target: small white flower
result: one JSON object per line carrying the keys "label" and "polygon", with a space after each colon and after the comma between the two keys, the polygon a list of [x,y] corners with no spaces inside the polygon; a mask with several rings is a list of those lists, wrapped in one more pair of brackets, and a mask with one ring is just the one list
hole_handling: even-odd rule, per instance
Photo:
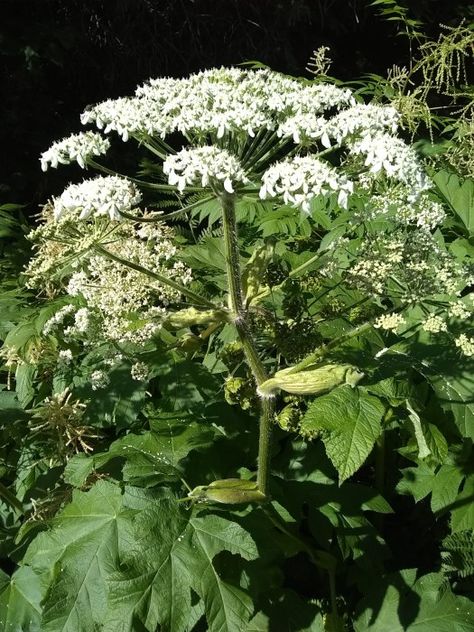
{"label": "small white flower", "polygon": [[106,387],[110,383],[110,379],[108,375],[102,370],[96,370],[91,373],[90,380],[92,390],[98,390]]}
{"label": "small white flower", "polygon": [[64,350],[60,350],[58,354],[58,364],[61,365],[66,366],[70,364],[73,360],[73,355],[71,350],[70,349],[66,349]]}
{"label": "small white flower", "polygon": [[146,381],[149,376],[149,370],[147,365],[143,362],[137,362],[132,365],[131,370],[131,376],[133,380],[140,381]]}
{"label": "small white flower", "polygon": [[80,308],[74,316],[74,324],[75,330],[79,333],[86,333],[90,326],[90,313],[89,309],[85,308]]}
{"label": "small white flower", "polygon": [[383,171],[389,177],[410,186],[412,199],[416,198],[419,194],[430,186],[429,180],[424,172],[413,148],[405,144],[403,140],[385,133],[368,133],[361,138],[351,141],[348,145],[352,153],[365,157],[365,164],[374,175]]}
{"label": "small white flower", "polygon": [[75,307],[70,304],[61,308],[49,319],[45,323],[43,327],[42,332],[45,336],[49,334],[56,329],[63,323],[65,319],[75,311]]}
{"label": "small white flower", "polygon": [[472,313],[471,310],[468,309],[463,301],[458,301],[451,304],[449,310],[449,315],[454,318],[458,318],[464,320],[470,317]]}

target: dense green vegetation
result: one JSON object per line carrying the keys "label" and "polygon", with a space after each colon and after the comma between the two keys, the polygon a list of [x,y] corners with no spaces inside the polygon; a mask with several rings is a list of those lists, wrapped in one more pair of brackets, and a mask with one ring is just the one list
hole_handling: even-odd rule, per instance
{"label": "dense green vegetation", "polygon": [[[277,40],[270,28],[267,50],[255,49],[252,37],[242,57],[222,58],[202,52],[212,21],[208,15],[195,39],[202,47],[187,67],[179,55],[170,74],[180,77],[201,67],[260,58],[237,71],[208,71],[196,79],[160,81],[141,87],[136,98],[93,107],[89,103],[120,95],[114,90],[78,100],[73,113],[106,133],[74,136],[44,152],[55,138],[80,128],[63,126],[55,136],[42,129],[44,181],[25,160],[17,173],[31,186],[30,193],[7,172],[0,224],[0,632],[161,632],[446,631],[474,631],[474,366],[474,204],[472,66],[473,30],[453,4],[451,25],[435,28],[435,3],[419,2],[416,10],[385,0],[352,8],[389,30],[394,24],[404,62],[385,70],[341,64],[341,54],[320,46],[300,64],[301,47],[288,65],[268,53]],[[32,51],[23,90],[54,57],[60,67],[68,53]],[[322,3],[319,11],[335,38],[335,9]],[[122,97],[144,78],[131,64]],[[303,1],[290,4],[299,22],[312,8]],[[231,19],[247,20],[246,8],[232,3]],[[273,62],[275,67],[306,79],[273,73],[263,64]],[[44,204],[40,216],[31,217],[32,200]],[[72,4],[66,11],[87,11]]]}

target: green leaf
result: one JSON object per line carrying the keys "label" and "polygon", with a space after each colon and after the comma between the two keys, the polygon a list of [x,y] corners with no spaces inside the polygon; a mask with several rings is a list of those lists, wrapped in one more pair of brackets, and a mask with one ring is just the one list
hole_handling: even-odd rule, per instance
{"label": "green leaf", "polygon": [[182,632],[188,629],[189,608],[191,603],[191,589],[203,599],[209,632],[242,632],[253,611],[252,600],[241,588],[223,580],[213,564],[213,558],[222,551],[228,551],[247,560],[256,559],[259,553],[252,538],[237,522],[232,522],[221,516],[207,513],[192,517],[181,509],[175,499],[164,497],[137,518],[134,528],[134,541],[130,543],[131,554],[124,561],[125,571],[112,575],[110,585],[110,602],[104,632],[131,632],[136,629],[142,629],[152,632],[161,624],[163,630]]}
{"label": "green leaf", "polygon": [[15,373],[15,389],[21,406],[25,408],[31,401],[35,395],[35,391],[33,385],[37,370],[37,366],[24,362],[17,365]]}
{"label": "green leaf", "polygon": [[466,530],[453,534],[449,535],[443,540],[441,553],[442,561],[442,568],[444,573],[451,577],[462,578],[474,575],[474,530]]}
{"label": "green leaf", "polygon": [[417,336],[408,341],[404,341],[393,346],[384,356],[386,361],[390,358],[401,358],[410,363],[425,377],[432,387],[443,410],[451,414],[461,436],[474,439],[474,405],[473,374],[474,364],[471,358],[460,358],[452,343],[433,343],[427,334],[421,331]]}
{"label": "green leaf", "polygon": [[44,602],[41,632],[91,632],[101,624],[106,610],[107,600],[106,572],[116,564],[121,541],[132,514],[128,508],[123,507],[123,497],[119,486],[100,480],[89,492],[74,491],[72,502],[64,508],[53,521],[53,529],[38,535],[27,550],[24,560],[42,580],[48,579],[50,583]]}
{"label": "green leaf", "polygon": [[191,408],[204,403],[208,403],[214,398],[220,387],[218,380],[203,366],[191,361],[179,361],[174,364],[170,362],[160,379],[160,390],[162,394],[168,400],[170,407],[174,410],[188,410]]}
{"label": "green leaf", "polygon": [[130,366],[124,363],[112,369],[109,374],[110,381],[106,389],[101,389],[100,394],[92,389],[88,372],[86,377],[75,377],[74,382],[76,386],[75,391],[80,399],[90,401],[85,412],[85,419],[86,423],[96,426],[116,425],[120,428],[126,428],[130,427],[141,411],[146,395],[146,383],[131,379]]}
{"label": "green leaf", "polygon": [[433,180],[443,198],[449,205],[454,212],[462,221],[469,233],[474,233],[474,180],[469,179],[461,180],[453,173],[449,173],[445,171],[440,171],[433,176]]}
{"label": "green leaf", "polygon": [[445,464],[441,466],[432,482],[431,508],[434,513],[439,512],[449,507],[455,500],[457,496],[459,487],[464,477],[464,475],[458,466]]}
{"label": "green leaf", "polygon": [[418,446],[418,458],[423,459],[430,455],[431,451],[428,446],[423,430],[421,420],[418,414],[413,408],[409,400],[407,400],[406,405],[409,412],[409,418],[413,425],[415,438]]}
{"label": "green leaf", "polygon": [[[146,432],[140,435],[129,434],[110,445],[109,453],[110,459],[118,456],[126,458],[124,469],[124,479],[135,484],[150,486],[166,481],[172,481],[180,478],[182,474],[179,462],[187,456],[192,450],[201,448],[210,445],[215,435],[214,430],[196,422],[184,422],[170,417],[166,425],[154,431]],[[156,420],[153,427],[157,427]]]}
{"label": "green leaf", "polygon": [[411,404],[410,400],[407,400],[406,404],[409,414],[409,418],[413,425],[415,438],[418,448],[418,458],[423,459],[430,457],[439,463],[443,463],[448,455],[448,443],[443,435],[436,425],[422,420]]}
{"label": "green leaf", "polygon": [[[181,257],[186,263],[196,269],[208,268],[212,270],[218,270],[224,272],[226,268],[224,248],[224,240],[220,237],[207,237],[201,244],[195,245],[188,245]],[[219,215],[223,212],[219,209]]]}
{"label": "green leaf", "polygon": [[436,375],[426,375],[437,395],[443,409],[452,413],[456,425],[461,435],[470,438],[474,440],[474,406],[472,374],[465,374],[453,376],[440,374]]}
{"label": "green leaf", "polygon": [[40,620],[41,610],[40,603],[44,592],[40,581],[31,568],[25,566],[18,569],[13,575],[11,579],[0,570],[0,632],[40,632]]}
{"label": "green leaf", "polygon": [[289,235],[293,236],[299,234],[309,237],[311,233],[311,227],[309,221],[301,214],[296,211],[293,207],[287,206],[283,206],[276,210],[271,210],[264,216],[260,222],[259,229],[263,237],[275,235]]}
{"label": "green leaf", "polygon": [[410,495],[418,502],[427,496],[432,490],[434,478],[434,471],[424,463],[420,462],[417,467],[411,467],[400,470],[403,476],[396,488],[398,493],[406,495]]}
{"label": "green leaf", "polygon": [[358,615],[354,623],[354,632],[472,632],[474,628],[473,605],[469,599],[454,594],[444,581],[443,575],[435,573],[423,576],[415,581],[416,571],[401,571],[401,573],[373,583],[373,591],[360,602]]}
{"label": "green leaf", "polygon": [[149,487],[165,482],[179,480],[183,474],[179,463],[193,450],[203,448],[212,444],[216,431],[213,427],[187,420],[174,414],[161,413],[159,417],[155,416],[150,420],[153,430],[138,434],[130,433],[111,444],[108,451],[88,456],[81,454],[76,455],[69,460],[65,469],[65,481],[76,487],[81,487],[93,471],[102,468],[112,459],[120,458],[125,460],[123,471],[124,480],[138,486]]}
{"label": "green leaf", "polygon": [[451,511],[451,528],[453,533],[465,530],[474,530],[474,475],[471,475],[466,479],[463,490],[455,499],[454,506]]}
{"label": "green leaf", "polygon": [[384,405],[376,398],[359,389],[348,386],[343,386],[335,389],[329,394],[316,398],[309,407],[301,423],[301,427],[305,433],[312,433],[320,431],[329,431],[322,436],[329,457],[338,471],[341,482],[356,472],[366,459],[381,431],[381,422],[385,409]]}
{"label": "green leaf", "polygon": [[259,612],[249,623],[244,632],[267,632],[274,629],[280,632],[324,632],[325,629],[319,608],[314,604],[302,599],[295,593],[289,590],[286,590],[272,597],[271,604],[265,609],[265,613]]}

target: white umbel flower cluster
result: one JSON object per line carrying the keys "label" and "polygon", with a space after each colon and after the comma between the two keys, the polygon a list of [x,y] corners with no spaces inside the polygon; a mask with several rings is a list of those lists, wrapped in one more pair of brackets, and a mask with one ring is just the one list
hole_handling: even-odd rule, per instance
{"label": "white umbel flower cluster", "polygon": [[80,119],[85,124],[93,123],[106,132],[115,131],[125,140],[133,136],[151,135],[163,138],[172,133],[178,131],[188,136],[203,138],[209,135],[220,139],[227,133],[254,136],[259,129],[276,130],[283,121],[296,114],[319,113],[329,109],[344,107],[354,103],[351,91],[328,84],[306,84],[269,70],[248,70],[233,68],[220,68],[203,71],[182,79],[160,78],[151,80],[146,84],[138,88],[134,97],[105,101],[85,111]]}
{"label": "white umbel flower cluster", "polygon": [[281,137],[292,137],[295,144],[310,145],[319,139],[323,147],[330,148],[334,140],[338,145],[350,139],[354,140],[363,137],[385,132],[396,133],[400,116],[393,107],[370,104],[358,104],[342,110],[328,120],[314,111],[301,111],[286,118],[278,127],[277,134]]}
{"label": "white umbel flower cluster", "polygon": [[325,134],[321,140],[324,146],[329,147],[331,144],[329,139],[332,138],[338,143],[340,143],[350,136],[361,136],[372,135],[388,132],[395,134],[397,130],[400,118],[400,114],[393,107],[374,104],[357,104],[338,113],[328,121],[325,130]]}
{"label": "white umbel flower cluster", "polygon": [[447,331],[447,324],[443,318],[440,315],[432,314],[422,323],[423,330],[430,333],[434,333],[434,334]]}
{"label": "white umbel flower cluster", "polygon": [[470,337],[465,334],[460,334],[455,340],[455,344],[465,356],[470,357],[474,356],[474,337]]}
{"label": "white umbel flower cluster", "polygon": [[176,185],[181,193],[187,186],[198,185],[205,187],[210,186],[217,191],[223,189],[229,193],[234,193],[234,185],[248,182],[244,172],[237,158],[225,150],[214,146],[206,146],[180,150],[177,154],[168,156],[163,165],[163,171],[168,177],[169,184]]}
{"label": "white umbel flower cluster", "polygon": [[363,157],[365,166],[369,168],[369,172],[376,175],[383,171],[388,177],[406,184],[411,189],[410,196],[413,200],[430,186],[429,181],[423,170],[414,150],[401,139],[386,133],[366,134],[361,138],[349,143],[349,147],[352,153]]}
{"label": "white umbel flower cluster", "polygon": [[453,318],[464,320],[471,317],[472,313],[472,308],[468,310],[468,306],[461,300],[458,300],[450,305],[449,311],[449,315]]}
{"label": "white umbel flower cluster", "polygon": [[75,161],[84,169],[89,157],[104,155],[108,150],[111,142],[99,133],[88,131],[84,133],[75,134],[56,142],[46,151],[40,157],[42,171],[47,171],[49,165],[55,169],[60,164],[69,164]]}
{"label": "white umbel flower cluster", "polygon": [[401,326],[406,323],[404,318],[401,314],[393,313],[391,314],[385,314],[377,318],[374,323],[374,327],[389,331],[395,331]]}
{"label": "white umbel flower cluster", "polygon": [[394,234],[375,232],[367,235],[360,245],[354,257],[354,263],[346,271],[348,281],[352,285],[375,296],[382,296],[387,293],[393,294],[404,303],[412,304],[430,296],[442,294],[457,295],[465,285],[465,278],[462,267],[452,255],[441,248],[432,234],[427,231],[414,228],[408,231],[398,231]]}
{"label": "white umbel flower cluster", "polygon": [[[44,325],[43,334],[60,334],[66,343],[85,347],[96,346],[105,342],[131,343],[141,345],[157,334],[171,304],[182,300],[180,292],[163,282],[88,248],[84,248],[82,244],[105,243],[105,248],[113,255],[139,265],[163,277],[169,278],[182,285],[189,285],[192,271],[182,262],[177,260],[178,248],[174,243],[175,231],[160,220],[142,225],[130,222],[114,222],[109,220],[77,222],[77,212],[66,216],[58,222],[54,218],[48,205],[43,211],[44,224],[30,236],[36,243],[36,253],[25,270],[29,287],[48,291],[51,297],[60,292],[69,297],[70,303],[59,309]],[[159,219],[159,213],[145,213],[145,219]]]}
{"label": "white umbel flower cluster", "polygon": [[319,195],[328,196],[337,193],[338,205],[344,208],[347,206],[348,196],[353,192],[353,183],[344,175],[326,163],[310,155],[308,156],[291,158],[275,164],[264,173],[262,179],[262,184],[259,195],[261,199],[272,198],[282,196],[284,202],[301,208],[304,212],[309,213],[311,200]]}
{"label": "white umbel flower cluster", "polygon": [[129,180],[116,176],[107,176],[83,181],[82,183],[69,185],[61,195],[53,200],[53,206],[54,216],[56,220],[69,213],[79,211],[79,219],[86,219],[91,216],[107,216],[112,220],[122,220],[121,212],[128,213],[141,202],[141,194]]}

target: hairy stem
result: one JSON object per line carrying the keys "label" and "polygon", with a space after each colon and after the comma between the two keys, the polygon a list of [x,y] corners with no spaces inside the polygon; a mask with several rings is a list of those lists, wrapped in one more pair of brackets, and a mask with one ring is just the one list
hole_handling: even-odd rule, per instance
{"label": "hairy stem", "polygon": [[[258,386],[267,380],[268,376],[258,353],[248,321],[247,313],[244,306],[240,268],[235,210],[235,197],[231,194],[223,194],[221,198],[223,213],[223,220],[226,266],[228,283],[230,308],[233,314],[234,323],[243,346],[246,359]],[[261,399],[261,409],[259,431],[258,464],[257,481],[259,491],[266,496],[268,492],[268,486],[271,451],[271,435],[274,407],[274,398]]]}

